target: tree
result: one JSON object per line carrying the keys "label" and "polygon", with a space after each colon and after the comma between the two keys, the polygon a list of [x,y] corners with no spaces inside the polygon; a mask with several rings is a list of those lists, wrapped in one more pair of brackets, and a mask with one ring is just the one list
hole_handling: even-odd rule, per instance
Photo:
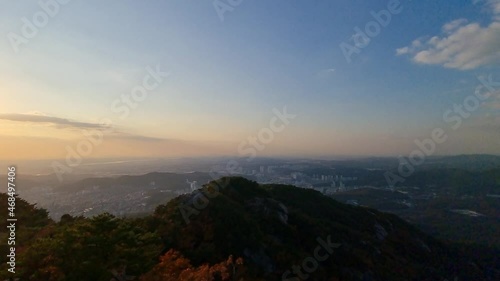
{"label": "tree", "polygon": [[180,253],[174,250],[169,250],[166,254],[161,257],[159,262],[152,270],[141,277],[140,281],[221,281],[238,280],[243,270],[243,259],[239,258],[234,261],[231,255],[227,260],[212,266],[205,264],[198,267],[193,267],[188,259],[184,258]]}

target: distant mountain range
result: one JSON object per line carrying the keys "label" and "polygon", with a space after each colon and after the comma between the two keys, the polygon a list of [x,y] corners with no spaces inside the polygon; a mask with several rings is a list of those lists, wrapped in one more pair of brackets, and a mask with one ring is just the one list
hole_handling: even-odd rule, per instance
{"label": "distant mountain range", "polygon": [[[500,156],[496,155],[478,154],[471,154],[467,155],[443,156],[432,156],[426,157],[425,162],[418,166],[418,168],[450,168],[463,169],[473,171],[482,171],[500,167]],[[354,159],[330,160],[321,160],[324,162],[338,167],[351,168],[366,168],[368,167],[376,169],[383,169],[387,170],[397,168],[399,162],[397,158],[393,157],[367,157],[363,158],[361,157]],[[407,158],[407,154],[402,156]]]}

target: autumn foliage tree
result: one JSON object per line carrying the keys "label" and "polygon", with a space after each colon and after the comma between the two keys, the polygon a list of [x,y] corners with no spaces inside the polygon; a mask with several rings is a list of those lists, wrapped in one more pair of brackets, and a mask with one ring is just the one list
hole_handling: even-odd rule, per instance
{"label": "autumn foliage tree", "polygon": [[207,264],[196,267],[192,266],[189,260],[184,257],[178,252],[174,250],[169,250],[166,254],[161,257],[160,261],[152,270],[141,277],[140,281],[219,281],[240,280],[240,277],[243,271],[243,259],[239,258],[235,260],[231,256],[225,261],[211,266]]}

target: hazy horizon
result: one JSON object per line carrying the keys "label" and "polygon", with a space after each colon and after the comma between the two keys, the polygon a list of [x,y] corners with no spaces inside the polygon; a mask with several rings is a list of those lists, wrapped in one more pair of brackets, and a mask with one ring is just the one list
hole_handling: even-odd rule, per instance
{"label": "hazy horizon", "polygon": [[[198,172],[208,172],[217,169],[218,165],[225,167],[234,161],[237,166],[260,165],[264,162],[273,163],[301,163],[337,161],[342,162],[372,160],[393,160],[394,163],[400,162],[405,156],[401,155],[397,156],[348,156],[339,155],[335,156],[326,156],[317,158],[305,157],[289,157],[285,156],[281,157],[277,156],[273,157],[258,157],[251,159],[244,157],[227,156],[201,157],[149,157],[123,158],[82,158],[78,165],[67,165],[71,170],[60,169],[59,164],[64,165],[68,163],[66,159],[62,158],[56,159],[23,159],[14,161],[8,160],[2,160],[6,164],[16,166],[19,174],[30,175],[58,175],[67,177],[72,174],[76,175],[99,176],[124,175],[141,175],[153,172],[171,172],[175,173]],[[500,154],[461,154],[459,155],[435,155],[428,157],[426,163],[431,163],[435,160],[444,159],[448,159],[456,157],[476,157],[484,159],[492,157],[496,157],[500,160]],[[227,168],[223,168],[223,171],[228,172]],[[192,167],[187,169],[185,165]]]}

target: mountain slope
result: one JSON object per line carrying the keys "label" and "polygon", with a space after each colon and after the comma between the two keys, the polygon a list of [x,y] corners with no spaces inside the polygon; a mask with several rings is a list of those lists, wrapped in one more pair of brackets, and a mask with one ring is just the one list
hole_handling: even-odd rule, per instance
{"label": "mountain slope", "polygon": [[[486,280],[481,267],[467,258],[462,259],[445,245],[421,232],[394,215],[381,213],[372,209],[351,206],[339,203],[312,190],[280,185],[260,185],[242,178],[224,178],[216,182],[210,182],[201,192],[179,197],[157,208],[155,215],[160,221],[158,229],[166,244],[166,249],[175,248],[196,264],[207,262],[214,263],[229,255],[242,256],[248,262],[250,275],[268,280],[296,280],[308,278],[312,280],[440,280],[458,278],[462,280]],[[311,260],[317,247],[326,243],[330,245],[328,258],[320,262]],[[298,265],[299,270],[294,270],[293,265]]]}

